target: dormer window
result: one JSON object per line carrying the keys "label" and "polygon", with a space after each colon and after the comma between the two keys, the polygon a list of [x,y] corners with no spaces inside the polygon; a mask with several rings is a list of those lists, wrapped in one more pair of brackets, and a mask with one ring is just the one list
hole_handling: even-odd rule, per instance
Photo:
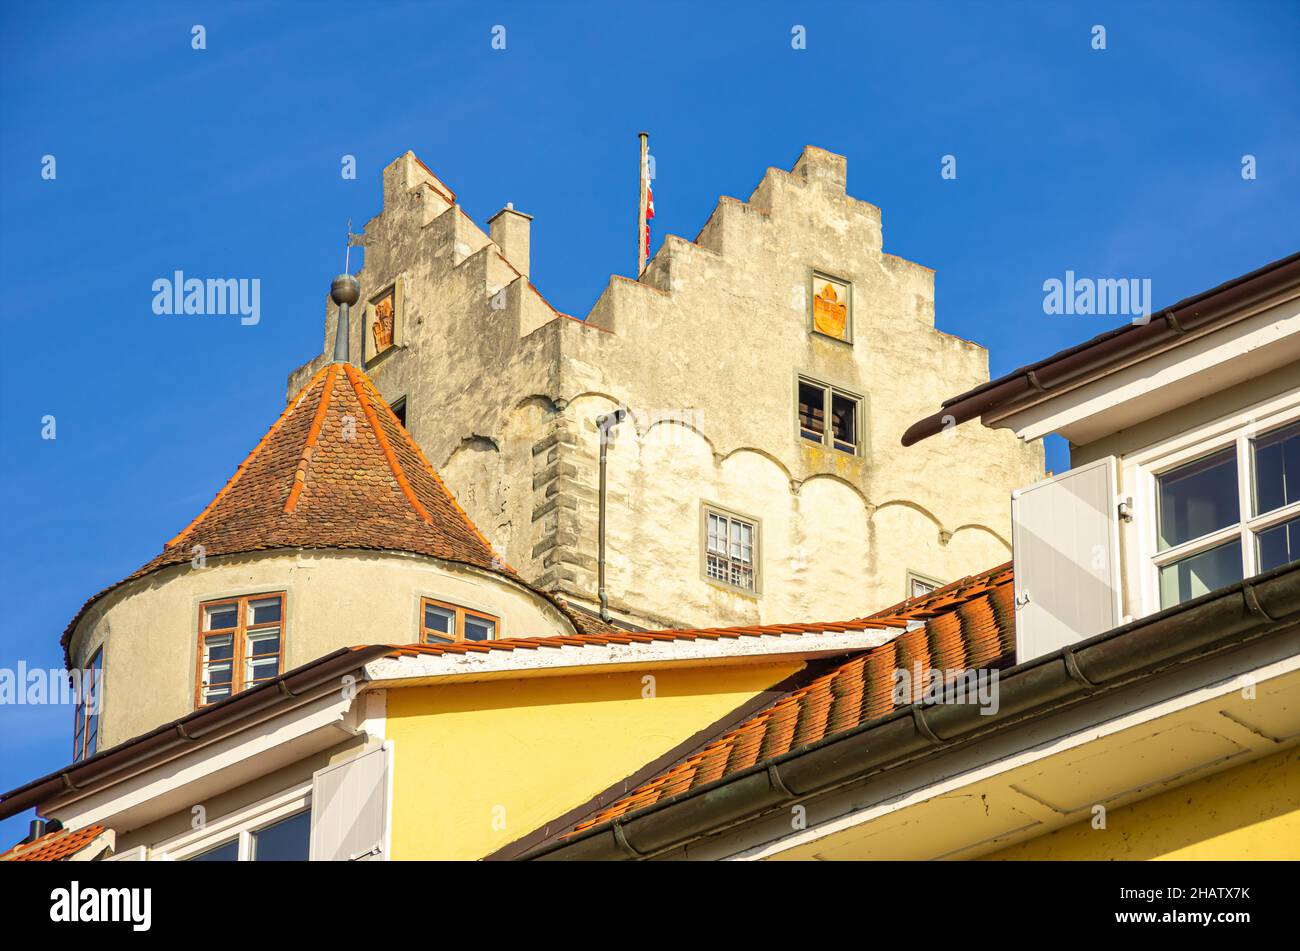
{"label": "dormer window", "polygon": [[500,622],[498,617],[446,602],[425,598],[422,602],[422,642],[428,644],[444,644],[459,641],[485,641],[497,638]]}
{"label": "dormer window", "polygon": [[1157,513],[1157,552],[1153,560],[1158,571],[1159,607],[1166,608],[1300,558],[1300,422],[1294,422],[1253,436],[1247,426],[1230,436],[1228,445],[1155,473]]}
{"label": "dormer window", "polygon": [[281,672],[283,657],[284,613],[284,593],[247,596],[205,603],[200,606],[199,660],[197,706],[207,705],[274,678]]}

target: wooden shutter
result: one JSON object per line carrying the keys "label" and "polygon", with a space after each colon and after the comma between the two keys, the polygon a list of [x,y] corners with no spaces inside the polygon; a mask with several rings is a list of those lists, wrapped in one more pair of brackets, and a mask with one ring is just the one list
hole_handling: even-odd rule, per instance
{"label": "wooden shutter", "polygon": [[1012,520],[1016,605],[1017,663],[1022,663],[1119,625],[1120,621],[1116,459],[1110,456],[1012,493]]}
{"label": "wooden shutter", "polygon": [[313,776],[310,858],[314,861],[374,861],[387,859],[386,836],[389,762],[387,750],[379,748],[319,770]]}

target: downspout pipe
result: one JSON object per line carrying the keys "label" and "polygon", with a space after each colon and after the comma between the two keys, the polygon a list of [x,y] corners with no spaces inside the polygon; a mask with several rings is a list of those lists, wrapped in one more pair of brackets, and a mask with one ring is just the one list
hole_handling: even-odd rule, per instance
{"label": "downspout pipe", "polygon": [[599,434],[599,479],[598,502],[598,585],[599,611],[601,620],[607,623],[612,620],[608,607],[608,598],[606,586],[606,523],[607,501],[607,449],[615,437],[614,428],[625,419],[625,410],[619,409],[613,412],[599,416],[596,421]]}
{"label": "downspout pipe", "polygon": [[550,860],[645,859],[674,850],[705,836],[747,822],[766,813],[945,749],[1128,684],[1145,674],[1219,653],[1279,630],[1293,630],[1300,617],[1300,564],[1293,563],[1076,643],[1007,670],[999,677],[1000,703],[998,714],[984,717],[974,705],[911,705],[852,729],[759,762],[749,768],[548,845],[520,858]]}

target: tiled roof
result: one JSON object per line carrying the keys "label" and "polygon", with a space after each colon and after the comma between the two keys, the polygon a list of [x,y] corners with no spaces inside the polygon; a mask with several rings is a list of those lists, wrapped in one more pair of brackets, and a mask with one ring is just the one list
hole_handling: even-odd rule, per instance
{"label": "tiled roof", "polygon": [[[469,519],[366,375],[347,363],[327,363],[307,382],[209,505],[154,558],[118,585],[163,568],[192,561],[200,550],[207,557],[283,548],[345,548],[410,552],[515,576]],[[117,584],[91,597],[64,631],[62,642],[66,654],[73,630],[88,607]]]}
{"label": "tiled roof", "polygon": [[1001,667],[1014,664],[1014,601],[1011,566],[1006,565],[949,585],[924,597],[912,599],[866,619],[892,626],[917,625],[891,641],[853,656],[805,685],[782,696],[771,705],[574,827],[569,836],[738,772],[764,760],[851,729],[894,711],[894,670],[910,670],[919,661],[922,671]]}
{"label": "tiled roof", "polygon": [[[390,657],[500,652],[546,648],[599,646],[663,642],[707,640],[716,641],[734,640],[744,637],[793,635],[798,634],[830,634],[901,628],[906,622],[888,619],[865,618],[854,621],[765,625],[699,629],[683,629],[648,631],[611,630],[607,632],[564,636],[525,637],[473,642],[458,642],[450,644],[406,644],[390,645]],[[371,644],[352,648],[359,651],[369,649]]]}
{"label": "tiled roof", "polygon": [[75,830],[63,829],[48,833],[30,843],[21,843],[0,855],[0,861],[57,861],[67,859],[87,846],[97,837],[106,831],[105,826],[96,824]]}

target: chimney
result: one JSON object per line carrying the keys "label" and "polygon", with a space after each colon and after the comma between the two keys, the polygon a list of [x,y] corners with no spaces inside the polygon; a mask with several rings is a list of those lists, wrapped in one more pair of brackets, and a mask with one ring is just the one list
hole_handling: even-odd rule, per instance
{"label": "chimney", "polygon": [[490,238],[499,247],[507,261],[527,279],[530,275],[530,233],[532,216],[515,210],[512,203],[507,203],[506,207],[489,219]]}

